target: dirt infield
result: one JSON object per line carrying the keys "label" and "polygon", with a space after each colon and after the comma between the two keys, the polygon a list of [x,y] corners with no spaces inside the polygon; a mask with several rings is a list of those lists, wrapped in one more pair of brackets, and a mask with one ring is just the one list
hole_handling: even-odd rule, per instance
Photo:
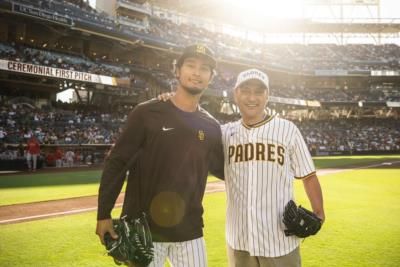
{"label": "dirt infield", "polygon": [[[47,218],[74,214],[91,211],[95,211],[97,208],[97,195],[93,196],[79,197],[59,200],[45,201],[24,204],[6,205],[0,207],[0,224],[6,224],[22,222]],[[207,184],[206,193],[210,193],[221,192],[225,190],[225,186],[224,182],[212,182]],[[116,207],[120,207],[122,205],[124,197],[124,193],[121,193],[116,202]]]}
{"label": "dirt infield", "polygon": [[[43,219],[60,216],[64,216],[74,214],[91,211],[95,211],[97,208],[97,195],[93,196],[80,197],[58,200],[37,202],[33,203],[0,206],[0,224],[8,224]],[[352,170],[368,168],[400,168],[400,161],[393,161],[391,162],[381,162],[365,166],[358,166],[348,167],[344,169],[321,169],[317,171],[318,176]],[[225,190],[225,186],[224,182],[208,182],[206,189],[206,193],[210,193],[221,192]],[[121,207],[124,197],[124,193],[121,193],[116,202],[116,207]]]}

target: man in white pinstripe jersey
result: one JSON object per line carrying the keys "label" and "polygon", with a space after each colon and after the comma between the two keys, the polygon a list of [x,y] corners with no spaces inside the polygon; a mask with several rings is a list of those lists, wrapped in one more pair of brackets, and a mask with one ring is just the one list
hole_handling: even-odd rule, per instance
{"label": "man in white pinstripe jersey", "polygon": [[299,239],[294,236],[285,237],[282,216],[286,203],[293,198],[293,183],[294,179],[302,180],[313,211],[323,220],[325,219],[321,189],[312,159],[302,136],[297,127],[291,121],[268,115],[265,109],[269,95],[269,80],[266,74],[256,69],[249,69],[239,74],[234,89],[234,99],[240,110],[242,116],[241,120],[223,125],[222,130],[225,161],[225,176],[227,195],[227,214],[226,235],[228,251],[229,266],[280,266],[284,267],[295,266],[301,266],[301,261],[299,249]]}

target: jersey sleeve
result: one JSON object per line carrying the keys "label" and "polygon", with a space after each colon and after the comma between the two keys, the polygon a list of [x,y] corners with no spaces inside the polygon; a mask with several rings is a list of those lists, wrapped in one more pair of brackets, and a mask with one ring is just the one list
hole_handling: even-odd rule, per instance
{"label": "jersey sleeve", "polygon": [[100,183],[98,199],[98,209],[97,218],[98,220],[111,218],[111,212],[115,204],[115,202],[122,188],[129,165],[133,162],[139,152],[145,137],[145,131],[143,119],[143,109],[138,105],[129,115],[123,131],[122,132],[115,145],[106,159]]}
{"label": "jersey sleeve", "polygon": [[222,141],[221,129],[219,127],[218,132],[218,134],[215,141],[215,144],[211,153],[210,161],[209,166],[209,170],[213,175],[222,180],[224,180],[224,159]]}
{"label": "jersey sleeve", "polygon": [[298,179],[305,179],[315,174],[315,167],[310,153],[303,137],[299,129],[293,124],[294,130],[294,134],[293,139],[291,145],[291,152],[290,156],[291,160],[291,168],[295,178]]}

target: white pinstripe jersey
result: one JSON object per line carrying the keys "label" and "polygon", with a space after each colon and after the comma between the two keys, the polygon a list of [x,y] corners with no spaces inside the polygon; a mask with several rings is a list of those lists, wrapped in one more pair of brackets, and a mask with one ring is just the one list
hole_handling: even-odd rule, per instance
{"label": "white pinstripe jersey", "polygon": [[276,257],[288,254],[298,246],[299,242],[297,236],[285,237],[282,216],[286,203],[293,198],[293,178],[304,179],[315,173],[315,168],[310,153],[298,128],[290,121],[275,117],[270,117],[251,127],[244,125],[241,120],[223,125],[222,130],[225,161],[225,177],[227,196],[227,221],[226,234],[227,242],[233,249],[247,251],[253,256]]}

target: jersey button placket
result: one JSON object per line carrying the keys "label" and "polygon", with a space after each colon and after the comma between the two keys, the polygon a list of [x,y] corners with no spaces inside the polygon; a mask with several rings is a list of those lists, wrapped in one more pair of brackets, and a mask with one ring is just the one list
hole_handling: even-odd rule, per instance
{"label": "jersey button placket", "polygon": [[[256,219],[255,204],[257,203],[253,203],[253,196],[254,192],[257,192],[255,186],[256,186],[255,181],[253,178],[254,176],[253,164],[253,160],[252,160],[245,162],[247,166],[248,172],[248,188],[247,192],[248,208],[248,241],[249,250],[252,251],[254,250],[253,244],[254,244],[252,235],[252,231],[254,231],[253,227],[256,223]],[[253,140],[254,129],[250,129],[248,133],[248,140],[250,143],[254,143]]]}

